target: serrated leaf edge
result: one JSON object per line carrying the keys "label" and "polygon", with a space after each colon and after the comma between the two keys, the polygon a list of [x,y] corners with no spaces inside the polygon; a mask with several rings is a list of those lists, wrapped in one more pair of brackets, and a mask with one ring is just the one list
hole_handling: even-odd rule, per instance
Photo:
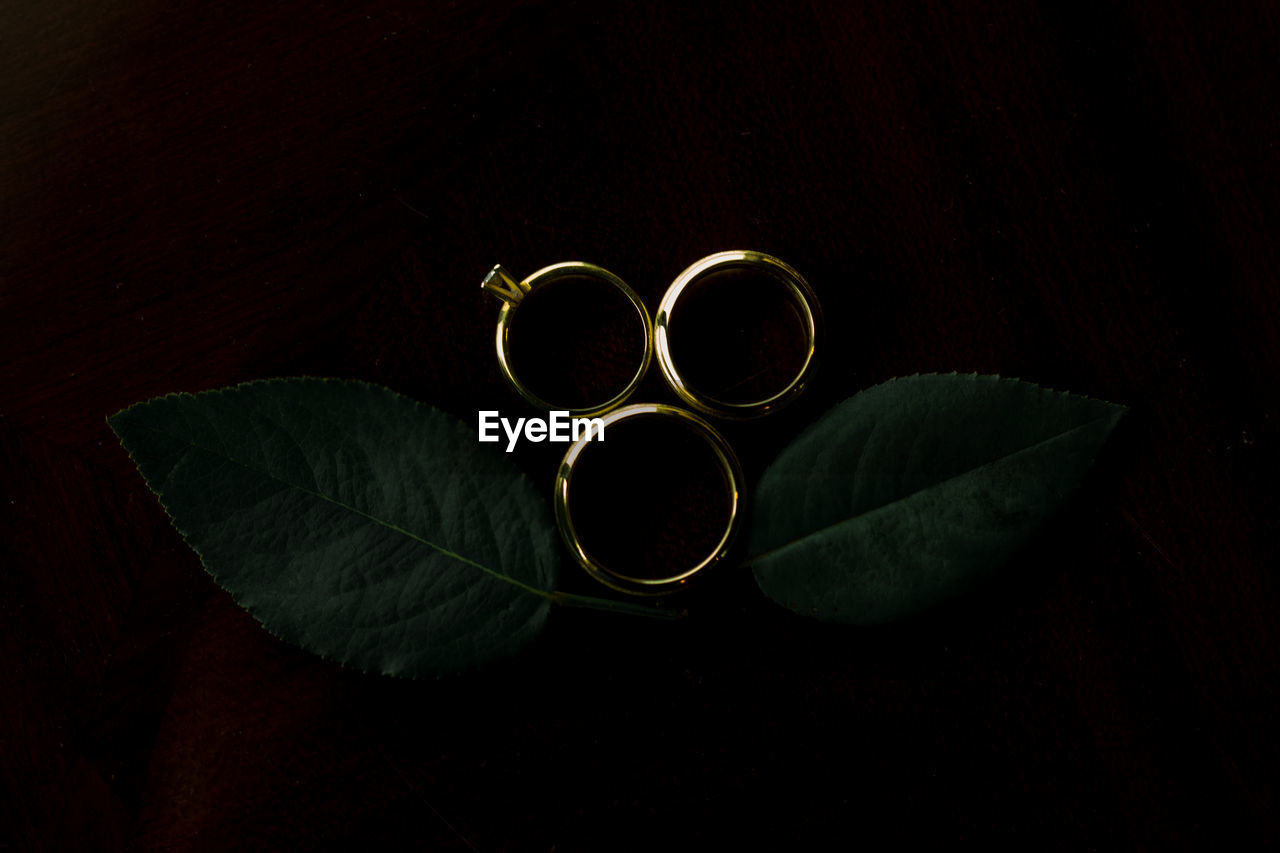
{"label": "serrated leaf edge", "polygon": [[[1112,412],[1066,430],[1005,455],[921,488],[901,497],[853,516],[830,524],[744,560],[741,567],[749,567],[813,537],[854,522],[910,499],[915,496],[941,486],[950,481],[1027,451],[1108,419],[1117,422],[1128,410],[1128,406],[1073,392],[1061,390],[1026,380],[994,374],[964,373],[954,371],[946,373],[938,372],[917,373],[891,378],[856,392],[835,405],[801,431],[800,436],[824,421],[843,405],[855,397],[881,387],[905,380],[934,377],[970,377],[974,379],[1021,384],[1062,396],[1098,403],[1112,407]],[[760,478],[761,484],[769,477],[775,466],[791,445],[787,444]]]}

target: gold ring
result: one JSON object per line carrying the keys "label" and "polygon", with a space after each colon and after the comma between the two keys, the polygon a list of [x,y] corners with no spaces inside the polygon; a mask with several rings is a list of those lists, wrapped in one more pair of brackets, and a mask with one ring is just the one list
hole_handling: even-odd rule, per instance
{"label": "gold ring", "polygon": [[711,554],[692,567],[661,577],[636,577],[623,574],[604,566],[589,553],[579,539],[569,508],[569,493],[575,468],[593,443],[592,432],[580,437],[567,451],[559,467],[554,486],[555,515],[561,535],[581,566],[598,581],[616,590],[635,595],[662,595],[682,588],[693,576],[723,559],[730,549],[739,524],[744,490],[744,476],[736,456],[726,440],[708,423],[700,417],[683,409],[664,404],[633,404],[613,411],[600,419],[605,428],[624,420],[648,416],[674,418],[686,425],[705,440],[715,454],[730,494],[729,518],[723,534]]}
{"label": "gold ring", "polygon": [[[801,275],[786,263],[772,256],[753,251],[726,251],[710,255],[694,263],[678,276],[663,296],[654,323],[658,363],[668,383],[683,402],[703,414],[734,420],[756,418],[777,410],[800,394],[811,377],[821,324],[821,314],[815,293]],[[763,271],[782,283],[799,311],[806,328],[807,346],[803,364],[796,376],[780,391],[762,400],[743,403],[732,403],[718,399],[692,387],[681,374],[673,359],[670,342],[670,326],[681,295],[692,283],[712,272],[736,268],[749,268]]]}
{"label": "gold ring", "polygon": [[[582,262],[564,262],[542,268],[521,281],[517,281],[501,264],[495,266],[482,282],[482,288],[494,294],[503,301],[496,329],[496,349],[501,371],[518,393],[528,401],[541,409],[567,412],[572,416],[586,416],[604,413],[622,404],[632,394],[643,378],[652,358],[652,324],[649,313],[640,297],[619,277],[599,266]],[[557,405],[542,399],[534,393],[518,378],[511,363],[509,339],[511,320],[524,298],[535,289],[566,277],[586,277],[600,280],[620,290],[632,304],[642,322],[645,339],[643,356],[638,370],[624,389],[612,398],[600,404],[580,407]]]}

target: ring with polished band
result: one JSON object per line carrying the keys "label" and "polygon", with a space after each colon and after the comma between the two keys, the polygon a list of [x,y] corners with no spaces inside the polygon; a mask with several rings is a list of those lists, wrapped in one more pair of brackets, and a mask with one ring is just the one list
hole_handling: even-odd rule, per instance
{"label": "ring with polished band", "polygon": [[[639,385],[647,370],[653,355],[653,328],[649,313],[640,297],[620,278],[602,267],[582,262],[564,262],[542,268],[521,281],[517,281],[501,264],[495,266],[482,282],[482,288],[494,294],[503,301],[496,328],[496,350],[501,371],[517,392],[529,402],[544,410],[566,411],[574,417],[598,415],[615,408],[625,402]],[[510,353],[510,328],[511,322],[522,301],[532,292],[557,280],[572,277],[584,277],[600,281],[619,289],[633,306],[643,325],[644,347],[640,365],[631,379],[622,391],[602,403],[576,407],[555,404],[538,396],[521,381],[514,369]]]}
{"label": "ring with polished band", "polygon": [[[715,253],[692,264],[675,279],[662,298],[654,321],[655,345],[659,367],[670,386],[684,403],[702,414],[733,420],[757,418],[776,411],[801,393],[810,379],[816,362],[815,356],[822,323],[816,295],[801,275],[785,262],[764,253],[738,250]],[[783,389],[761,400],[742,403],[733,403],[718,399],[692,386],[682,374],[673,357],[671,344],[672,324],[681,296],[692,284],[714,272],[743,268],[764,272],[784,285],[804,324],[807,341],[803,363],[799,371]]]}
{"label": "ring with polished band", "polygon": [[674,418],[705,440],[715,455],[730,497],[729,515],[725,529],[712,553],[693,566],[662,577],[637,577],[621,573],[604,565],[588,552],[577,534],[570,509],[570,492],[574,473],[589,456],[594,443],[590,434],[583,436],[568,449],[559,467],[554,486],[555,515],[561,535],[579,563],[593,578],[616,590],[636,595],[658,596],[683,588],[693,576],[724,559],[730,548],[740,523],[744,493],[744,477],[736,455],[722,436],[702,418],[681,408],[663,404],[633,404],[615,410],[601,417],[604,428],[629,419],[648,417]]}

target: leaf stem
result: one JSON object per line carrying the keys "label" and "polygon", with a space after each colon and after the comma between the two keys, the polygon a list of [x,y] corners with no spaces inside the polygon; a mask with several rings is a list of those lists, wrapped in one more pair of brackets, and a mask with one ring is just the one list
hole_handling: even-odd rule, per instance
{"label": "leaf stem", "polygon": [[551,603],[569,607],[575,607],[620,613],[664,620],[676,620],[685,616],[687,611],[682,610],[678,611],[664,608],[580,595],[555,590],[548,594],[548,598]]}

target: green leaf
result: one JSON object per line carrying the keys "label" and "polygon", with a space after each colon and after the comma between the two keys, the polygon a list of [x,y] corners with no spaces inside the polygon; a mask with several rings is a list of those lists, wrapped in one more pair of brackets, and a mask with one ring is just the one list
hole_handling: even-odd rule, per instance
{"label": "green leaf", "polygon": [[830,410],[789,445],[769,467],[757,487],[749,554],[758,584],[768,597],[798,612],[828,621],[858,624],[883,623],[922,611],[964,590],[1001,567],[1076,489],[1091,462],[1124,411],[1124,407],[1000,377],[950,374],[896,378],[858,394]]}
{"label": "green leaf", "polygon": [[504,455],[478,445],[474,432],[452,417],[380,387],[356,382],[314,379],[278,379],[196,394],[175,394],[143,402],[114,415],[108,420],[187,542],[197,551],[209,573],[276,636],[327,658],[386,675],[420,676],[473,667],[511,654],[538,634],[546,620],[557,568],[557,541],[548,506]]}

